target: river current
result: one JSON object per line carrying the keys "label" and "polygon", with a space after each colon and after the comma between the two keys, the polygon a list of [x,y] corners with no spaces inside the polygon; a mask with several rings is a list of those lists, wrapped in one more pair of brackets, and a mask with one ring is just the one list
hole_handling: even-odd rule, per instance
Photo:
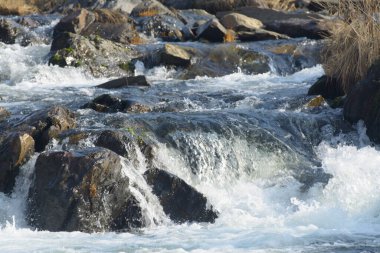
{"label": "river current", "polygon": [[[187,81],[174,79],[175,71],[160,67],[147,70],[141,63],[137,63],[136,74],[145,74],[152,84],[151,88],[126,88],[112,92],[93,87],[109,79],[91,77],[79,68],[61,68],[47,65],[48,45],[25,46],[0,44],[0,105],[10,111],[15,118],[21,118],[31,112],[57,104],[65,105],[75,111],[81,130],[126,129],[131,125],[142,129],[154,145],[154,164],[180,177],[206,196],[208,200],[221,214],[214,224],[175,224],[169,221],[141,176],[147,167],[142,159],[135,163],[123,160],[124,171],[135,183],[130,187],[146,210],[145,214],[151,225],[146,228],[129,233],[56,233],[34,230],[26,225],[24,212],[36,155],[22,169],[11,197],[0,193],[0,252],[58,252],[62,253],[107,252],[318,252],[380,252],[380,150],[370,143],[365,133],[365,126],[361,123],[351,126],[343,120],[341,109],[331,109],[327,105],[317,108],[308,108],[306,94],[309,86],[324,73],[320,65],[310,66],[294,71],[277,71],[282,68],[274,62],[271,72],[257,75],[248,75],[240,71],[223,77],[198,77]],[[102,93],[111,93],[116,96],[136,100],[152,106],[153,112],[139,114],[101,114],[88,109],[78,109],[85,103]],[[47,149],[60,150],[64,146],[54,140]],[[93,146],[92,142],[84,142],[82,146]]]}

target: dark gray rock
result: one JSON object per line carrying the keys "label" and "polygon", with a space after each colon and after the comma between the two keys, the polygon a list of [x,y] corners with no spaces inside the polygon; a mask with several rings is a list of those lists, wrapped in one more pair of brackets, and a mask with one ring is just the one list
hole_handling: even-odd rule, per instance
{"label": "dark gray rock", "polygon": [[285,35],[270,31],[263,29],[258,29],[254,31],[246,31],[238,32],[237,35],[237,39],[243,42],[252,41],[272,40],[285,39],[289,39],[289,37]]}
{"label": "dark gray rock", "polygon": [[19,173],[19,168],[28,161],[31,156],[34,152],[34,147],[35,143],[32,137],[25,133],[20,133],[14,132],[9,134],[1,141],[0,146],[0,192],[3,192],[7,194],[11,192],[15,184],[16,177]]}
{"label": "dark gray rock", "polygon": [[14,44],[19,33],[20,32],[19,29],[14,26],[11,21],[4,18],[0,19],[0,42],[2,42],[6,44]]}
{"label": "dark gray rock", "polygon": [[349,93],[345,101],[344,108],[344,115],[345,119],[352,123],[356,123],[360,120],[364,121],[367,128],[367,134],[370,139],[376,143],[380,143],[380,61],[376,61],[370,69],[365,79],[358,83]]}
{"label": "dark gray rock", "polygon": [[107,113],[125,112],[132,113],[141,113],[148,112],[151,110],[148,106],[141,104],[136,101],[130,100],[123,100],[117,97],[108,94],[104,94],[97,97],[92,101],[86,104],[81,107],[82,109],[86,109],[87,108],[92,109],[98,112]]}
{"label": "dark gray rock", "polygon": [[187,184],[181,179],[165,171],[157,169],[150,169],[143,174],[147,182],[152,188],[153,192],[159,199],[164,211],[170,218],[172,220],[179,223],[190,222],[209,222],[213,223],[218,216],[217,212],[211,208],[207,208],[207,199],[195,189]]}
{"label": "dark gray rock", "polygon": [[227,32],[226,28],[216,19],[212,19],[200,26],[197,30],[196,34],[198,39],[206,40],[210,42],[223,42]]}
{"label": "dark gray rock", "polygon": [[338,97],[346,95],[345,94],[345,93],[340,82],[335,78],[329,77],[325,75],[321,77],[309,88],[308,95],[321,95],[323,98],[328,99],[334,99]]}
{"label": "dark gray rock", "polygon": [[96,87],[107,89],[115,89],[133,86],[141,86],[145,87],[150,86],[145,76],[132,76],[130,77],[124,77],[109,81],[105,83],[99,85]]}
{"label": "dark gray rock", "polygon": [[104,149],[89,149],[73,152],[66,152],[62,151],[43,153],[39,156],[36,163],[35,178],[29,193],[28,210],[28,221],[32,226],[42,230],[55,231],[72,231],[95,232],[127,230],[144,226],[141,210],[136,200],[128,188],[129,180],[122,175],[122,169],[119,156],[111,151]]}
{"label": "dark gray rock", "polygon": [[130,149],[127,147],[131,144],[131,140],[125,135],[120,132],[116,131],[106,130],[101,133],[95,143],[96,146],[106,148],[116,153],[121,156],[128,157],[129,157]]}

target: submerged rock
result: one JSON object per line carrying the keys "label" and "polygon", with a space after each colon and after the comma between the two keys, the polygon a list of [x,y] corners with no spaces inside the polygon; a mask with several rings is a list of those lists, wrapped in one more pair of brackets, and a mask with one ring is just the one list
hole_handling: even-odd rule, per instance
{"label": "submerged rock", "polygon": [[122,175],[122,168],[119,156],[111,151],[103,149],[87,149],[74,152],[67,152],[63,151],[42,153],[38,158],[35,167],[35,179],[29,192],[28,211],[28,220],[31,225],[41,230],[56,231],[74,231],[93,232],[127,230],[144,226],[141,210],[136,200],[129,190],[129,180]]}
{"label": "submerged rock", "polygon": [[364,121],[367,128],[367,134],[370,139],[376,143],[380,143],[380,74],[380,60],[373,64],[373,65],[368,72],[367,76],[352,89],[347,96],[344,106],[344,115],[345,119],[352,123],[356,123],[360,120]]}
{"label": "submerged rock", "polygon": [[217,212],[213,208],[211,205],[210,209],[207,205],[207,199],[195,189],[176,176],[165,171],[157,169],[150,169],[143,174],[147,182],[152,188],[153,192],[159,199],[164,211],[170,218],[172,220],[179,223],[190,222],[209,222],[213,223],[218,216]]}
{"label": "submerged rock", "polygon": [[123,100],[117,97],[108,94],[104,94],[97,97],[92,101],[82,106],[83,109],[89,108],[94,110],[98,112],[107,113],[125,112],[132,113],[143,113],[148,112],[151,110],[148,106],[144,105],[132,100]]}
{"label": "submerged rock", "polygon": [[12,191],[15,184],[16,178],[19,173],[19,168],[28,161],[31,156],[34,152],[34,148],[35,144],[34,139],[29,135],[25,133],[19,133],[15,132],[9,134],[1,141],[0,148],[0,192],[9,193]]}
{"label": "submerged rock", "polygon": [[130,77],[123,77],[118,79],[112,80],[102,84],[101,84],[96,87],[107,89],[115,89],[133,86],[150,86],[145,76],[134,76]]}

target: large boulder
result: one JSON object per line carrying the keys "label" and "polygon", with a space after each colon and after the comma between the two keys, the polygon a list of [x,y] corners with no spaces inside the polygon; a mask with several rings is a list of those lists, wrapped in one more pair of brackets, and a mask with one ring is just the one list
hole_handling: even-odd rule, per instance
{"label": "large boulder", "polygon": [[190,222],[209,222],[213,223],[218,216],[218,214],[212,207],[208,207],[206,198],[194,188],[189,185],[181,179],[174,175],[162,170],[156,169],[150,169],[143,174],[147,182],[152,188],[153,193],[158,197],[165,213],[175,222],[179,223]]}
{"label": "large boulder", "polygon": [[34,147],[35,143],[33,138],[29,134],[23,133],[14,132],[9,134],[1,141],[0,146],[0,192],[10,193],[14,187],[16,178],[19,173],[19,168],[28,161],[28,160],[34,152]]}
{"label": "large boulder", "polygon": [[37,152],[42,152],[51,139],[57,138],[59,134],[65,131],[76,127],[76,122],[74,113],[68,109],[64,107],[60,106],[53,106],[53,107],[35,112],[29,115],[16,124],[15,127],[26,131],[32,136],[35,141],[35,148]]}
{"label": "large boulder", "polygon": [[96,77],[101,77],[133,75],[134,71],[134,67],[130,60],[137,57],[141,54],[131,46],[104,39],[99,36],[89,36],[87,37],[72,33],[63,33],[53,40],[51,56],[49,62],[51,64],[63,67],[68,66],[81,67]]}
{"label": "large boulder", "polygon": [[335,78],[324,75],[324,76],[320,77],[309,89],[308,91],[308,95],[321,95],[323,98],[328,99],[334,99],[338,97],[346,95],[345,94],[345,93],[340,82]]}
{"label": "large boulder", "polygon": [[123,175],[119,156],[108,150],[95,148],[73,152],[62,151],[43,153],[38,157],[35,167],[35,178],[29,192],[28,211],[28,220],[31,225],[41,230],[56,231],[72,231],[95,232],[127,230],[144,226],[141,209],[138,202],[129,190],[129,180]]}
{"label": "large boulder", "polygon": [[124,77],[112,80],[105,83],[101,84],[97,86],[98,88],[111,89],[115,89],[127,87],[136,86],[145,87],[150,86],[145,76],[133,76],[129,77]]}
{"label": "large boulder", "polygon": [[356,123],[360,120],[364,121],[367,128],[367,134],[371,140],[377,143],[380,143],[380,61],[377,61],[370,69],[365,79],[360,82],[351,90],[347,96],[344,106],[344,115],[345,119],[352,123]]}

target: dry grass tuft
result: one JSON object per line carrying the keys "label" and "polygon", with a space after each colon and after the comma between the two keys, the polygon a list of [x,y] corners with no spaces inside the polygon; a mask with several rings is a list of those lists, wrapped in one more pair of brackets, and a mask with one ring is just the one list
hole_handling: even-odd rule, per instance
{"label": "dry grass tuft", "polygon": [[324,68],[327,75],[338,78],[342,85],[346,93],[360,80],[365,76],[369,68],[376,60],[380,58],[380,5],[378,0],[363,0],[359,1],[353,0],[340,0],[339,3],[337,15],[344,23],[336,29],[329,38],[325,50]]}
{"label": "dry grass tuft", "polygon": [[142,11],[137,15],[140,17],[150,17],[155,16],[159,14],[158,10],[154,9],[147,9],[149,10]]}
{"label": "dry grass tuft", "polygon": [[230,29],[227,29],[227,31],[224,37],[224,43],[231,43],[236,41],[236,35],[234,31]]}
{"label": "dry grass tuft", "polygon": [[279,10],[292,10],[296,9],[296,0],[266,0],[266,3],[269,8]]}
{"label": "dry grass tuft", "polygon": [[25,15],[38,12],[38,8],[29,1],[29,2],[25,0],[1,0],[0,3],[0,14],[5,15]]}

